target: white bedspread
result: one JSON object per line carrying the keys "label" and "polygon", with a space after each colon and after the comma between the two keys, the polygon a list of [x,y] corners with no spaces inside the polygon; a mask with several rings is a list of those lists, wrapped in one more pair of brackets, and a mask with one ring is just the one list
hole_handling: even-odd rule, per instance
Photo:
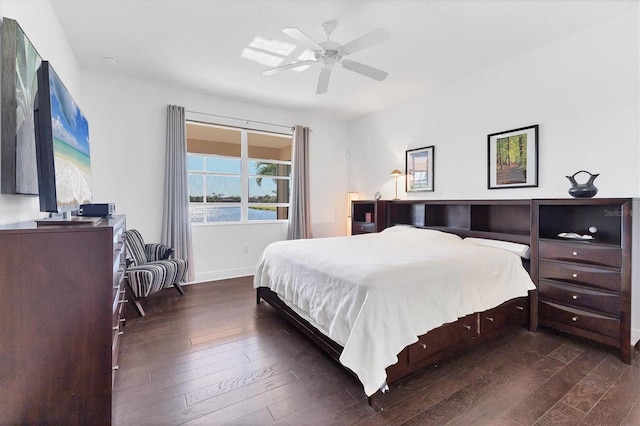
{"label": "white bedspread", "polygon": [[276,242],[267,247],[259,260],[253,287],[267,286],[296,310],[300,312],[330,338],[344,347],[339,361],[357,374],[367,395],[375,393],[386,381],[386,367],[397,362],[397,355],[404,347],[417,341],[417,336],[469,314],[493,308],[510,299],[524,296],[535,287],[517,255],[503,249],[473,245],[452,234],[403,226],[390,228],[380,233],[354,236]]}

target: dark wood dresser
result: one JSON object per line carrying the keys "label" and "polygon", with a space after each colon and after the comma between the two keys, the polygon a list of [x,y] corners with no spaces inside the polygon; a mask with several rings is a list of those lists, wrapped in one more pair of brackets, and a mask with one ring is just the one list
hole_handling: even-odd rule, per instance
{"label": "dark wood dresser", "polygon": [[[533,225],[537,227],[537,238],[533,251],[537,265],[534,271],[539,291],[538,318],[539,324],[599,342],[619,349],[622,360],[630,364],[632,355],[631,328],[632,242],[637,240],[633,230],[639,226],[633,212],[638,212],[638,199],[554,199],[533,201]],[[592,237],[588,239],[562,237],[558,234],[571,232]]]}
{"label": "dark wood dresser", "polygon": [[125,216],[117,216],[94,225],[40,226],[30,223],[0,227],[0,288],[1,292],[0,313],[2,328],[0,335],[0,424],[111,424],[112,372],[116,362],[122,323],[124,259]]}

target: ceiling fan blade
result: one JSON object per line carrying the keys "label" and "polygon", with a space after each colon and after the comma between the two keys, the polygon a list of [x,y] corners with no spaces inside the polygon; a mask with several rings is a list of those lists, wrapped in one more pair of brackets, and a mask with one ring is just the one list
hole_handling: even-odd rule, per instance
{"label": "ceiling fan blade", "polygon": [[297,28],[293,27],[288,27],[281,30],[292,38],[315,51],[322,51],[324,50],[322,46],[306,34]]}
{"label": "ceiling fan blade", "polygon": [[298,61],[300,62],[291,63],[268,69],[262,71],[263,75],[272,75],[282,71],[296,68],[304,66],[309,65],[317,61],[311,60]]}
{"label": "ceiling fan blade", "polygon": [[332,66],[325,65],[321,69],[316,90],[316,94],[323,94],[327,92],[328,88],[329,80],[332,68]]}
{"label": "ceiling fan blade", "polygon": [[381,43],[390,39],[390,34],[385,30],[380,28],[362,36],[342,46],[338,50],[344,55],[348,55],[360,50],[370,47],[377,44]]}
{"label": "ceiling fan blade", "polygon": [[384,80],[388,75],[388,73],[384,71],[378,69],[355,61],[347,60],[343,60],[341,63],[342,67],[355,72],[379,81]]}

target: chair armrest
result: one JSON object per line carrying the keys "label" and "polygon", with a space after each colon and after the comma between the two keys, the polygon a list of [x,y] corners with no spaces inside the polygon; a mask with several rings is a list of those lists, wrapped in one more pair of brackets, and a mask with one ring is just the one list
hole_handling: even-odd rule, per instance
{"label": "chair armrest", "polygon": [[169,259],[172,254],[176,251],[172,248],[162,244],[155,244],[145,244],[145,253],[149,262],[153,261],[164,260]]}

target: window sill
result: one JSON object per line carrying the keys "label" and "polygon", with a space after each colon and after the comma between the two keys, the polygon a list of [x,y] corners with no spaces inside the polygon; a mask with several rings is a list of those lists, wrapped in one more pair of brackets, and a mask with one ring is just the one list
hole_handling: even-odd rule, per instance
{"label": "window sill", "polygon": [[258,225],[278,225],[276,224],[284,225],[288,224],[288,220],[269,220],[261,221],[255,220],[257,221],[235,222],[199,222],[191,223],[192,228],[193,227],[221,226],[235,226]]}

